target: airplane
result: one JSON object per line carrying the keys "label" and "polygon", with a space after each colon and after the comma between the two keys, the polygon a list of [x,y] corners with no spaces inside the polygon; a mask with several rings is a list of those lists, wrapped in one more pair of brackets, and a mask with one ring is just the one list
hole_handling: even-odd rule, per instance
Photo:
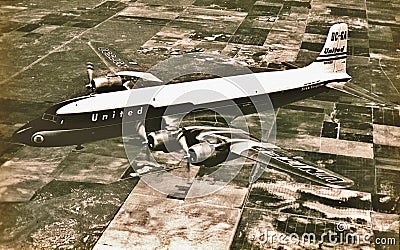
{"label": "airplane", "polygon": [[[169,119],[192,111],[199,113],[205,110],[231,110],[223,108],[235,105],[239,110],[241,115],[253,114],[280,107],[293,102],[307,98],[332,89],[343,91],[345,84],[352,79],[346,72],[348,28],[344,22],[332,25],[323,48],[316,60],[306,67],[300,68],[293,67],[285,71],[264,72],[166,84],[157,77],[149,73],[123,70],[105,77],[93,78],[93,66],[88,64],[89,83],[86,88],[99,92],[61,102],[47,109],[42,116],[29,122],[14,133],[11,140],[27,145],[38,147],[52,147],[76,145],[80,148],[82,144],[98,140],[123,136],[125,127],[135,130],[152,151],[161,150],[167,152],[180,147],[185,153],[188,163],[203,164],[212,161],[219,163],[227,157],[227,152],[237,156],[251,159],[257,162],[306,179],[319,184],[336,188],[347,188],[353,185],[353,181],[337,173],[318,167],[314,164],[294,156],[276,146],[253,137],[246,131],[240,129],[226,128],[226,124],[233,120],[223,117],[221,126],[190,126],[176,125],[176,119]],[[155,83],[151,86],[134,87],[137,78]],[[122,87],[123,91],[100,91],[115,86]],[[109,59],[115,59],[111,52],[103,49]],[[201,95],[197,93],[225,93],[222,95]],[[263,102],[270,99],[272,106]],[[231,115],[234,119],[237,115],[234,111]],[[167,120],[174,120],[170,125]],[[167,145],[176,144],[172,148]]]}

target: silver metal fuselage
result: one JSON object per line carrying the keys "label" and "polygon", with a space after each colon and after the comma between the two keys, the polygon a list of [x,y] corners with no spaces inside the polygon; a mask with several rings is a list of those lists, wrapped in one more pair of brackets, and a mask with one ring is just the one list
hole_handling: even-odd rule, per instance
{"label": "silver metal fuselage", "polygon": [[310,97],[327,90],[326,84],[333,83],[344,84],[352,78],[346,73],[324,73],[313,70],[311,66],[304,68],[282,71],[258,73],[202,80],[113,92],[84,96],[62,102],[51,107],[40,117],[28,123],[13,134],[13,140],[32,146],[48,147],[55,146],[78,145],[93,141],[121,136],[123,122],[129,122],[134,126],[141,121],[146,121],[146,133],[159,129],[162,117],[167,114],[171,115],[201,108],[207,108],[214,109],[234,104],[243,111],[243,114],[254,113],[254,109],[247,107],[252,106],[252,102],[258,102],[258,106],[267,108],[277,108],[286,104]]}

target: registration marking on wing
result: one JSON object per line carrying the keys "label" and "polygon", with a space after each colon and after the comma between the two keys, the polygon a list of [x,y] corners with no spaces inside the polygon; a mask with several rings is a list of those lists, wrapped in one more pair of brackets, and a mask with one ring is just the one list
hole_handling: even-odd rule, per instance
{"label": "registration marking on wing", "polygon": [[280,150],[275,149],[273,150],[260,147],[251,148],[259,153],[259,160],[260,156],[269,157],[271,158],[270,164],[274,164],[273,160],[278,162],[279,168],[288,172],[310,179],[305,176],[314,177],[313,180],[323,184],[326,183],[334,185],[338,185],[341,187],[348,187],[353,185],[353,181],[333,172],[329,170],[321,169],[301,161],[297,160],[292,157],[283,156],[278,154]]}

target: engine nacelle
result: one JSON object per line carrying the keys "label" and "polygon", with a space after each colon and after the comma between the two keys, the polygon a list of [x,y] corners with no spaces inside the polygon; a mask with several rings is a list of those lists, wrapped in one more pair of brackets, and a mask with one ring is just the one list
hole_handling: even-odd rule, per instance
{"label": "engine nacelle", "polygon": [[158,131],[152,132],[147,136],[148,146],[151,150],[156,151],[164,151],[166,152],[175,150],[179,148],[179,144],[177,140],[177,135],[176,131],[175,133],[171,131],[165,130],[160,130]]}
{"label": "engine nacelle", "polygon": [[189,161],[192,163],[199,163],[203,162],[212,157],[215,157],[217,154],[215,148],[215,146],[210,144],[211,143],[203,142],[194,145],[189,148]]}
{"label": "engine nacelle", "polygon": [[101,90],[121,88],[122,90],[123,86],[123,81],[121,77],[117,76],[106,76],[104,77],[98,77],[93,79],[86,87],[98,90],[100,89]]}

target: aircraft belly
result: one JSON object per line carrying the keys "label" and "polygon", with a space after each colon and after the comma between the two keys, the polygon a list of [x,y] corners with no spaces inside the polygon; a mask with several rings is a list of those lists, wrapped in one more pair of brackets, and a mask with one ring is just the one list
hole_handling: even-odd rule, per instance
{"label": "aircraft belly", "polygon": [[311,97],[323,92],[327,92],[329,89],[324,85],[309,89],[297,88],[278,92],[270,93],[269,96],[271,100],[273,107],[276,108],[301,100]]}

